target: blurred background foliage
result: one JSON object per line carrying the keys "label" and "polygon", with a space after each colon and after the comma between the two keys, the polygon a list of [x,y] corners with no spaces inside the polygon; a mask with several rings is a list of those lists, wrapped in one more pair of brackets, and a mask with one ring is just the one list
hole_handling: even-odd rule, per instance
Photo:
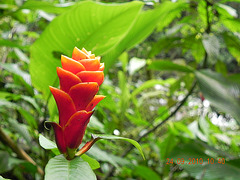
{"label": "blurred background foliage", "polygon": [[[94,170],[99,179],[141,179],[145,180],[172,179],[239,179],[240,169],[240,73],[239,65],[240,61],[240,0],[150,0],[127,2],[122,0],[112,1],[105,0],[91,1],[82,1],[58,0],[43,1],[3,0],[0,5],[0,52],[1,56],[0,73],[0,179],[6,178],[15,179],[42,179],[42,171],[54,153],[41,148],[38,140],[40,133],[53,141],[53,131],[44,128],[45,120],[58,121],[57,108],[48,88],[49,85],[58,86],[56,67],[60,65],[60,54],[71,56],[74,47],[85,48],[102,57],[106,67],[104,84],[101,86],[99,94],[107,96],[97,107],[89,125],[84,139],[85,143],[90,139],[91,133],[119,135],[137,140],[142,146],[147,161],[144,161],[135,148],[126,142],[101,140],[86,154],[100,162],[101,167]],[[204,162],[200,164],[201,157]]]}

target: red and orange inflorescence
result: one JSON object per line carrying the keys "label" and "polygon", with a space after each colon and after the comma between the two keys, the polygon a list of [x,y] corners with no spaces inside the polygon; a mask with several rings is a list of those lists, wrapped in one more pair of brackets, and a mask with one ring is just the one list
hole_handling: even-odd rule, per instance
{"label": "red and orange inflorescence", "polygon": [[58,108],[59,114],[59,124],[54,122],[48,122],[54,127],[55,137],[58,148],[62,154],[64,154],[67,159],[71,159],[75,156],[75,152],[81,143],[88,123],[93,112],[94,107],[103,99],[106,97],[102,95],[96,95],[99,89],[99,86],[103,83],[104,77],[103,71],[104,69],[104,64],[100,62],[100,57],[95,57],[95,55],[90,53],[92,51],[86,51],[84,48],[81,50],[75,47],[73,51],[72,58],[67,57],[62,55],[61,58],[62,68],[57,67],[57,74],[59,78],[60,84],[60,89],[55,88],[50,86],[50,89],[55,99]]}

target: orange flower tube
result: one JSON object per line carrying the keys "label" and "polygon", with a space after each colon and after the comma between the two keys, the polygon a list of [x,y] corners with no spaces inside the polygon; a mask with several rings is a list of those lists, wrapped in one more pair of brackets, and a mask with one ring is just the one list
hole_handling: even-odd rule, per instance
{"label": "orange flower tube", "polygon": [[60,89],[55,88],[50,86],[50,90],[54,97],[58,108],[59,116],[59,124],[54,122],[49,122],[53,127],[55,133],[55,137],[58,148],[62,154],[64,154],[67,159],[71,159],[74,158],[76,149],[78,148],[82,141],[87,125],[88,124],[94,108],[105,96],[101,95],[96,95],[99,89],[99,86],[103,83],[104,77],[103,71],[104,69],[104,64],[100,62],[100,57],[97,57],[84,49],[80,50],[75,47],[73,51],[72,58],[67,57],[62,55],[61,58],[62,68],[57,67],[57,74],[59,78],[60,84]]}

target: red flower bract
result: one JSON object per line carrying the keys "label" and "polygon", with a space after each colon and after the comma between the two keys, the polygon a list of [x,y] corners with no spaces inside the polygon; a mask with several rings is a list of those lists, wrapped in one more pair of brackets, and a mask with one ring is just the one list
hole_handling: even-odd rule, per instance
{"label": "red flower bract", "polygon": [[56,101],[59,113],[59,124],[53,122],[49,122],[54,128],[56,142],[60,152],[64,154],[67,159],[71,159],[75,156],[75,151],[81,143],[88,123],[90,118],[93,113],[93,109],[105,96],[100,95],[96,95],[104,79],[104,75],[103,72],[104,68],[104,64],[100,62],[100,57],[97,57],[84,49],[80,50],[75,47],[73,51],[72,58],[67,57],[62,55],[61,58],[62,68],[57,67],[57,73],[59,78],[60,84],[60,89],[49,87]]}

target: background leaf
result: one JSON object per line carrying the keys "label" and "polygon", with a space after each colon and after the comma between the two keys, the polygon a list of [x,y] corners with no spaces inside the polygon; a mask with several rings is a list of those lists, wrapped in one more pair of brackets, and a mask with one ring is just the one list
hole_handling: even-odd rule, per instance
{"label": "background leaf", "polygon": [[134,174],[138,175],[137,176],[137,177],[141,177],[146,180],[151,179],[157,180],[161,180],[161,179],[158,175],[158,174],[148,167],[144,166],[136,166],[135,171],[134,169]]}
{"label": "background leaf", "polygon": [[170,70],[184,72],[193,72],[193,69],[191,67],[177,64],[170,61],[163,60],[159,61],[161,60],[157,61],[153,61],[149,64],[148,68],[150,69],[157,70]]}
{"label": "background leaf", "polygon": [[230,81],[225,78],[220,74],[213,72],[209,70],[200,70],[202,71],[198,71],[195,73],[197,78],[200,89],[202,92],[205,98],[209,100],[213,106],[217,107],[220,111],[226,112],[230,114],[240,123],[240,110],[239,112],[240,107],[239,100],[236,98],[239,98],[240,88],[239,84],[236,84]]}

